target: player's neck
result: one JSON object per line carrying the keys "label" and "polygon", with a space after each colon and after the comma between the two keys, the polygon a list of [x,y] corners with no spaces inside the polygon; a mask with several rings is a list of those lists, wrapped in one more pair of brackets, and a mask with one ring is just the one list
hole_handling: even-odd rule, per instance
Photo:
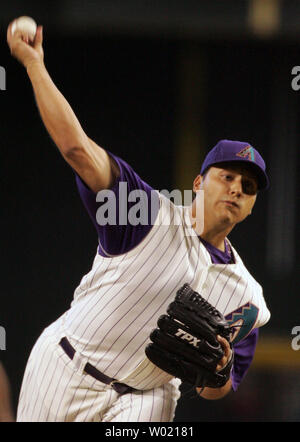
{"label": "player's neck", "polygon": [[229,224],[224,220],[216,222],[213,217],[205,216],[203,219],[203,224],[193,217],[192,207],[190,209],[190,218],[193,228],[197,234],[199,236],[206,241],[218,249],[224,252],[225,250],[225,239],[235,226],[233,224]]}
{"label": "player's neck", "polygon": [[222,232],[222,233],[217,234],[214,232],[204,232],[200,235],[202,239],[203,239],[210,244],[223,252],[225,251],[225,239],[227,235]]}
{"label": "player's neck", "polygon": [[218,249],[224,252],[225,250],[225,239],[235,226],[233,224],[229,224],[223,220],[223,222],[215,223],[209,223],[207,217],[204,221],[204,226],[202,231],[200,235],[202,239],[203,239]]}

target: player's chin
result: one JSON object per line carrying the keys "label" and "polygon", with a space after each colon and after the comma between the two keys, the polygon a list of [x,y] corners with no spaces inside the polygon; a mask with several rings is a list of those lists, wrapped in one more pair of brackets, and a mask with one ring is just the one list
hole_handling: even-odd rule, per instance
{"label": "player's chin", "polygon": [[238,207],[230,206],[226,206],[224,209],[223,216],[224,222],[225,222],[233,224],[237,224],[241,222],[246,218],[247,218],[248,214],[243,213],[243,211]]}
{"label": "player's chin", "polygon": [[220,216],[223,223],[226,224],[235,224],[237,223],[239,219],[239,215],[236,211],[229,209],[225,209]]}

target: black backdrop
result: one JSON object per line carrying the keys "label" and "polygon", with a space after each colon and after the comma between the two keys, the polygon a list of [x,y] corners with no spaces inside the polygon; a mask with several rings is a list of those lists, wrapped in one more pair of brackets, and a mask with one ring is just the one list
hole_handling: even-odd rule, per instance
{"label": "black backdrop", "polygon": [[[25,364],[33,344],[43,328],[67,309],[72,299],[72,295],[83,274],[89,270],[97,245],[95,232],[78,196],[72,171],[62,158],[42,125],[24,68],[10,57],[3,30],[0,45],[1,65],[5,67],[7,79],[6,90],[0,92],[1,114],[1,147],[0,151],[1,189],[1,233],[2,257],[0,325],[6,328],[7,349],[0,354],[11,380],[14,404],[16,405]],[[173,173],[176,161],[174,146],[179,102],[177,93],[179,56],[190,44],[189,40],[160,37],[109,36],[101,33],[86,37],[48,32],[45,25],[44,45],[46,65],[55,82],[72,106],[86,132],[97,142],[128,161],[144,179],[157,189],[174,188],[177,180]],[[296,105],[299,122],[299,94],[291,89],[291,68],[300,64],[300,46],[294,43],[276,41],[196,40],[196,44],[206,63],[204,118],[203,124],[207,151],[221,138],[247,140],[259,148],[268,163],[276,148],[271,140],[274,84],[279,63],[285,81],[275,86],[283,89]],[[289,339],[292,327],[299,323],[299,305],[297,289],[299,285],[299,259],[287,275],[272,275],[266,265],[267,208],[269,203],[269,194],[259,195],[253,216],[235,230],[230,237],[250,270],[263,285],[272,316],[270,323],[264,328],[263,333]],[[201,400],[190,399],[185,406],[185,395],[178,412],[177,420],[206,418],[230,420],[227,400],[221,404],[206,404]],[[258,408],[246,389],[256,382],[256,372],[246,382],[245,393],[254,417],[271,419],[270,406],[273,396],[269,395],[269,412],[262,402]],[[268,387],[264,377],[260,377],[257,383]],[[298,194],[293,209],[299,214]],[[235,401],[232,406],[237,414],[241,411]],[[273,182],[281,172],[279,168],[271,178]],[[286,109],[277,108],[275,112],[283,115]],[[297,242],[295,248],[299,250],[299,236],[295,235]],[[293,159],[299,167],[299,155]],[[299,175],[294,186],[299,187]],[[274,391],[271,384],[268,391]]]}

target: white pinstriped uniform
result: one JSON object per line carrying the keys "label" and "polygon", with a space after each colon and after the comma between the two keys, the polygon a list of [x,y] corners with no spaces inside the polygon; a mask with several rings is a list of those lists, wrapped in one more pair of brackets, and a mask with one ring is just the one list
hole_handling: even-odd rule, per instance
{"label": "white pinstriped uniform", "polygon": [[[97,252],[91,271],[84,276],[75,292],[70,309],[43,332],[33,349],[26,368],[21,391],[17,417],[17,421],[157,421],[171,421],[174,417],[180,382],[159,369],[146,359],[144,349],[149,340],[150,331],[156,327],[157,318],[163,314],[179,288],[186,282],[225,315],[248,303],[255,305],[257,309],[257,316],[252,328],[262,326],[269,320],[270,314],[264,299],[261,287],[249,273],[234,248],[236,264],[212,264],[209,253],[187,223],[188,209],[174,205],[161,194],[159,220],[140,244],[127,253],[113,257],[102,257]],[[142,391],[119,396],[111,387],[103,384],[82,371],[87,361],[107,375]],[[75,358],[71,361],[58,344],[62,336],[66,336],[76,350]],[[172,221],[179,218],[183,221],[180,225]],[[170,223],[165,222],[170,216]]]}

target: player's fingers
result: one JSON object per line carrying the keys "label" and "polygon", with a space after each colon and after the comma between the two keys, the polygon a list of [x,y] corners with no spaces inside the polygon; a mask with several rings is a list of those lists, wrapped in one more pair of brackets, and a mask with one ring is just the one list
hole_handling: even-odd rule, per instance
{"label": "player's fingers", "polygon": [[42,46],[43,40],[43,26],[39,25],[37,28],[37,29],[34,41],[34,48],[38,48],[38,47]]}
{"label": "player's fingers", "polygon": [[12,28],[14,21],[13,21],[8,25],[7,32],[7,38],[8,44],[12,39],[12,38],[16,36],[17,34],[17,32],[12,33]]}
{"label": "player's fingers", "polygon": [[220,343],[225,353],[226,354],[230,349],[230,345],[228,341],[228,340],[223,337],[219,335],[218,334],[217,339]]}
{"label": "player's fingers", "polygon": [[14,20],[10,22],[7,29],[7,37],[11,37],[15,36],[19,32],[20,35],[20,31],[19,30],[15,28],[13,33],[13,27],[16,21],[17,20]]}
{"label": "player's fingers", "polygon": [[216,367],[216,372],[218,372],[223,369],[226,365],[227,359],[224,357],[222,357],[222,358],[219,362]]}
{"label": "player's fingers", "polygon": [[216,367],[216,370],[217,372],[223,369],[229,362],[231,358],[232,353],[231,349],[228,356],[226,356],[224,355],[219,362]]}
{"label": "player's fingers", "polygon": [[217,339],[220,343],[224,352],[224,354],[217,365],[216,370],[218,371],[225,367],[226,365],[229,361],[231,357],[232,351],[229,342],[224,338],[218,335],[217,338]]}
{"label": "player's fingers", "polygon": [[20,40],[24,41],[24,39],[23,35],[21,31],[17,29],[13,32],[12,33],[12,29],[14,21],[10,23],[7,30],[7,41],[9,44],[13,42],[14,41]]}
{"label": "player's fingers", "polygon": [[12,22],[8,25],[7,32],[7,40],[8,42],[10,38],[12,33],[11,32]]}

